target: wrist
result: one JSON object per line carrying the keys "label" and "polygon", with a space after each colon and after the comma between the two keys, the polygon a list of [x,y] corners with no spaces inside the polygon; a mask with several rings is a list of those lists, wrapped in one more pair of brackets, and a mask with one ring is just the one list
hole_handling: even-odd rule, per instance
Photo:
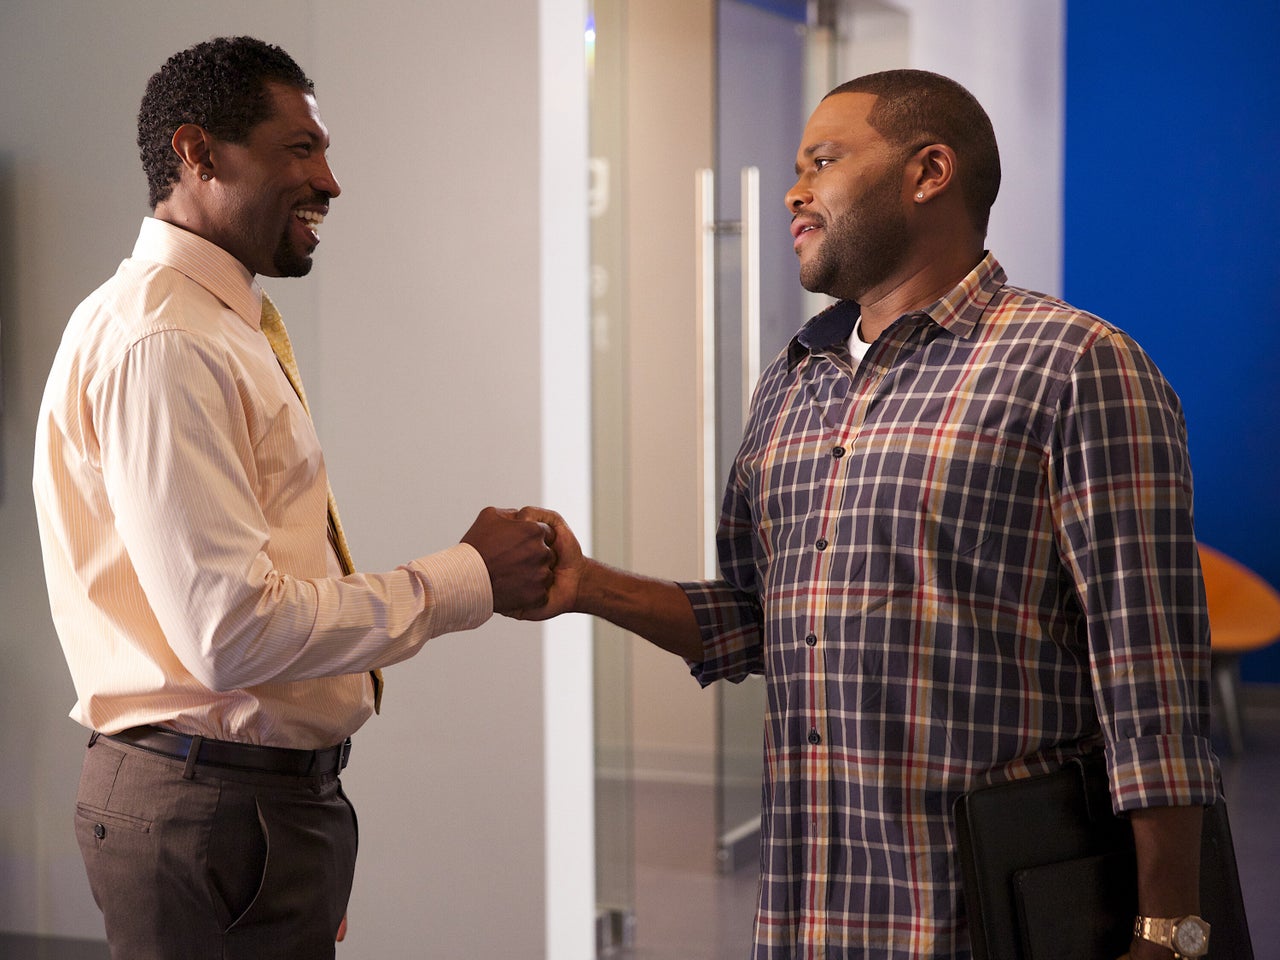
{"label": "wrist", "polygon": [[575,592],[570,607],[570,612],[585,614],[593,616],[605,616],[606,611],[602,600],[606,595],[608,577],[610,570],[606,565],[590,557],[583,557]]}
{"label": "wrist", "polygon": [[1174,956],[1173,951],[1170,949],[1134,936],[1131,942],[1128,955],[1128,960],[1173,960]]}

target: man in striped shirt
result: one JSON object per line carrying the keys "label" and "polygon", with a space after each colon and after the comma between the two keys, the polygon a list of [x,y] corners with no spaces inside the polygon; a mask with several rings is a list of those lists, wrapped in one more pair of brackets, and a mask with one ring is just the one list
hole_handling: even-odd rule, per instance
{"label": "man in striped shirt", "polygon": [[379,668],[413,657],[432,636],[479,626],[493,614],[544,602],[551,579],[550,527],[499,511],[485,510],[458,544],[383,573],[355,573],[330,497],[324,459],[279,317],[255,277],[297,277],[309,272],[321,222],[341,189],[327,162],[329,139],[307,77],[286,52],[250,37],[215,39],[174,55],[149,81],[139,116],[138,139],[155,214],[144,221],[132,256],[74,312],[53,364],[38,419],[33,485],[52,614],[76,687],[75,719],[92,731],[77,799],[76,833],[114,958],[332,958],[353,881],[356,820],[339,782],[353,734],[376,709]]}
{"label": "man in striped shirt", "polygon": [[[721,580],[683,584],[639,577],[581,557],[559,518],[557,583],[543,616],[571,610],[602,616],[687,659],[701,684],[762,672],[767,682],[761,882],[754,937],[754,960],[841,958],[964,958],[970,956],[951,816],[953,800],[974,786],[1056,770],[1072,757],[1105,748],[1114,806],[1131,817],[1138,854],[1140,911],[1160,919],[1197,913],[1201,808],[1215,797],[1216,769],[1208,738],[1208,632],[1192,522],[1192,485],[1179,400],[1151,361],[1125,333],[1060,301],[1011,286],[983,241],[1001,175],[994,133],[982,107],[959,84],[923,71],[892,71],[850,81],[824,98],[805,129],[796,160],[797,181],[786,197],[803,285],[840,301],[808,322],[761,376],[726,491],[718,536]],[[1171,950],[1135,937],[1131,957],[1166,960]]]}

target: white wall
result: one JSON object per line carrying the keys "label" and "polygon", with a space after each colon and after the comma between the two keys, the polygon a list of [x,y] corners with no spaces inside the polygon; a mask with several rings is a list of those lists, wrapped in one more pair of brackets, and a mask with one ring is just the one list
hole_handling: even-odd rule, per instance
{"label": "white wall", "polygon": [[910,15],[909,63],[903,65],[936,71],[963,83],[984,106],[994,125],[1002,160],[1002,186],[991,216],[988,243],[1015,285],[1061,296],[1065,78],[1065,0],[887,0]]}
{"label": "white wall", "polygon": [[[182,6],[151,0],[98,4],[60,0],[8,0],[0,9],[0,306],[4,371],[0,489],[0,603],[0,765],[8,775],[0,799],[0,930],[91,937],[102,936],[69,826],[84,733],[65,716],[74,696],[48,617],[29,491],[34,420],[42,383],[63,325],[75,304],[126,256],[147,206],[133,139],[137,104],[147,78],[170,53],[212,35],[247,32],[284,45],[316,80],[319,107],[334,136],[332,163],[345,191],[328,218],[311,278],[265,281],[290,323],[353,550],[361,567],[384,568],[457,541],[482,505],[550,501],[581,525],[587,517],[585,363],[575,345],[586,342],[584,147],[585,89],[574,59],[581,55],[582,0],[473,0],[465,5],[376,0],[355,7],[332,0],[233,1]],[[360,733],[345,783],[361,816],[361,847],[348,940],[339,957],[587,957],[592,942],[589,654],[582,623],[569,620],[543,628],[498,619],[475,633],[436,640],[415,660],[390,670],[384,712]]]}

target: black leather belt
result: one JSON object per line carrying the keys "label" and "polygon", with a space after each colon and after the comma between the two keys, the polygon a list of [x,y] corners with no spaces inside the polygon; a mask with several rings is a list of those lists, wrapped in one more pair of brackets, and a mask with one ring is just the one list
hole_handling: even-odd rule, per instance
{"label": "black leather belt", "polygon": [[103,737],[107,739],[130,745],[185,762],[188,778],[195,765],[209,765],[245,771],[308,777],[339,773],[348,763],[351,747],[350,737],[341,745],[315,750],[304,750],[221,741],[183,734],[153,726],[140,726]]}

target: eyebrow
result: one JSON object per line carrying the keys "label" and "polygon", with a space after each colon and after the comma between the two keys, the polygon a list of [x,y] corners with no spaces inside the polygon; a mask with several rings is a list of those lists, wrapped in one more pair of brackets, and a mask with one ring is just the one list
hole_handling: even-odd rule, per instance
{"label": "eyebrow", "polygon": [[[834,149],[841,149],[837,142],[828,139],[811,145],[807,147],[802,151],[805,158],[812,158],[816,153]],[[798,176],[801,172],[801,165],[797,162],[795,166],[795,171]]]}
{"label": "eyebrow", "polygon": [[331,139],[327,136],[314,129],[304,126],[300,126],[284,134],[282,138],[283,141],[292,141],[298,138],[305,138],[313,144],[325,145],[326,149],[331,145]]}

